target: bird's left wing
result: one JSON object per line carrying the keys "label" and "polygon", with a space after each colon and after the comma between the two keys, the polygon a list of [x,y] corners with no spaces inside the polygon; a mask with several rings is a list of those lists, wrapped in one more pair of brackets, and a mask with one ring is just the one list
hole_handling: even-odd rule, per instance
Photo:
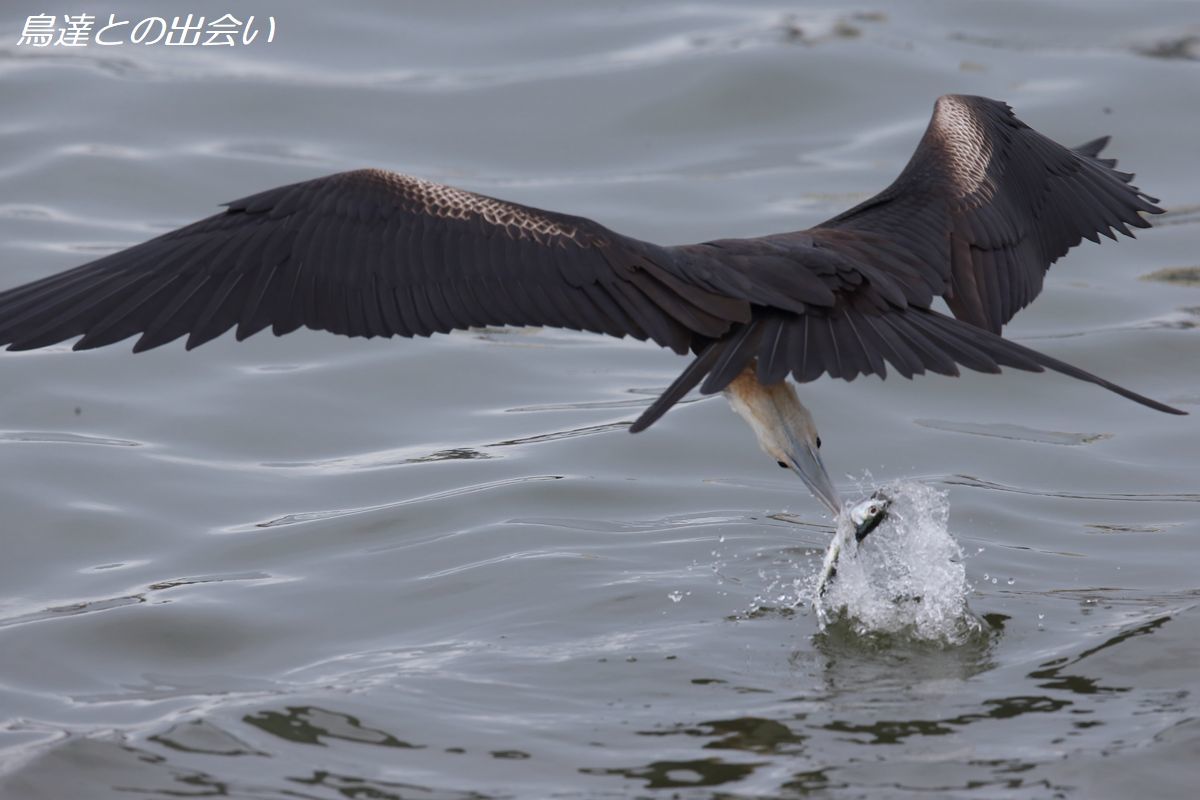
{"label": "bird's left wing", "polygon": [[1113,230],[1132,236],[1128,227],[1150,227],[1140,213],[1162,213],[1155,200],[1128,183],[1134,176],[1115,170],[1115,160],[1098,157],[1108,138],[1099,139],[1069,150],[1020,122],[1005,103],[980,97],[948,95],[938,99],[932,119],[911,160],[893,184],[874,197],[818,226],[810,232],[836,247],[849,236],[860,249],[876,246],[883,252],[902,250],[925,265],[922,274],[931,293],[945,296],[954,316],[995,333],[1039,294],[1048,266],[1085,238],[1099,242],[1098,233],[1114,238]]}
{"label": "bird's left wing", "polygon": [[0,293],[0,346],[28,350],[79,336],[75,349],[97,347],[140,334],[134,351],[147,350],[188,334],[187,348],[197,346],[236,326],[239,340],[270,326],[278,336],[303,326],[353,336],[411,336],[481,325],[547,325],[646,338],[685,354],[696,336],[717,337],[750,318],[749,303],[691,283],[671,250],[620,235],[588,219],[537,209],[382,170],[358,170],[273,189],[229,203],[227,211],[68,271]]}

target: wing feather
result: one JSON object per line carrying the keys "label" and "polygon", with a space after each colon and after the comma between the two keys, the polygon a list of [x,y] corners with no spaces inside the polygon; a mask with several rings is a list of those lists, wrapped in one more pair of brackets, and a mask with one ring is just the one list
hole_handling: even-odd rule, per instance
{"label": "wing feather", "polygon": [[[348,172],[272,189],[229,203],[225,212],[71,270],[0,293],[0,346],[23,350],[77,337],[75,348],[97,347],[139,334],[134,351],[156,347],[186,335],[189,350],[235,327],[238,340],[270,327],[277,336],[304,326],[352,336],[421,336],[479,325],[549,325],[645,339],[697,357],[630,428],[643,430],[695,386],[703,393],[717,392],[755,363],[760,381],[773,384],[790,374],[803,383],[825,374],[848,380],[893,369],[906,378],[929,371],[956,376],[960,366],[992,373],[1005,366],[1034,371],[1048,368],[1094,383],[1159,410],[1175,410],[995,335],[1010,318],[1039,294],[1048,266],[1085,238],[1126,234],[1162,210],[1102,153],[1107,137],[1065,149],[1023,124],[1005,104],[981,98],[948,95],[938,101],[928,129],[907,167],[885,191],[811,230],[666,248],[625,237],[586,219],[528,207],[381,170]],[[929,310],[938,295],[946,297],[954,319]]]}
{"label": "wing feather", "polygon": [[687,352],[696,337],[715,338],[750,319],[749,303],[693,280],[674,252],[619,235],[589,220],[518,205],[394,173],[363,169],[269,190],[230,203],[225,212],[67,272],[0,293],[0,344],[18,350],[78,337],[77,348],[95,347],[141,333],[135,348],[142,351],[187,334],[192,348],[236,326],[239,339],[271,327],[278,335],[304,326],[355,336],[421,335],[484,324],[556,325],[652,339],[679,352]]}
{"label": "wing feather", "polygon": [[[805,382],[827,372],[833,377],[848,377],[879,369],[879,363],[865,362],[861,367],[855,359],[859,342],[865,352],[872,352],[872,340],[897,356],[897,369],[917,374],[927,370],[957,376],[959,365],[981,372],[999,373],[1002,366],[1039,373],[1046,368],[1095,384],[1154,409],[1175,414],[1185,413],[968,323],[932,310],[911,308],[874,316],[844,307],[835,312],[839,321],[811,314],[797,315],[772,311],[701,349],[697,357],[674,383],[641,416],[632,429],[641,431],[698,384],[703,395],[721,391],[745,368],[774,357],[775,335],[763,335],[779,323],[790,333],[789,362],[798,381]],[[848,349],[843,331],[872,331],[855,338],[856,344]]]}
{"label": "wing feather", "polygon": [[[1084,238],[1098,242],[1100,234],[1116,239],[1114,231],[1131,236],[1130,227],[1149,227],[1142,214],[1162,213],[1155,200],[1131,185],[1132,175],[1114,170],[1115,160],[1097,157],[1108,141],[1106,136],[1068,150],[1019,121],[1006,104],[980,97],[948,95],[937,100],[931,122],[908,165],[894,183],[878,195],[820,225],[812,233],[819,238],[835,231],[875,234],[915,252],[927,252],[935,271],[925,276],[933,293],[946,296],[954,316],[995,333],[1037,295],[1048,267]],[[929,246],[953,237],[957,245],[932,253]]]}
{"label": "wing feather", "polygon": [[765,385],[773,384],[785,379],[790,369],[788,348],[790,340],[785,317],[780,314],[773,314],[764,322],[762,335],[764,344],[757,365],[757,375],[759,382]]}

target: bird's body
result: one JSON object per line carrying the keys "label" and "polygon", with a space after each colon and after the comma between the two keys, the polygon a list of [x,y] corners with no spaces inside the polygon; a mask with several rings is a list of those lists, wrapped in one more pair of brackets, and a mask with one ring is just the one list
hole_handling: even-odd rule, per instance
{"label": "bird's body", "polygon": [[[535,209],[387,171],[359,170],[280,187],[232,202],[222,213],[72,270],[0,293],[0,345],[27,350],[80,336],[75,348],[99,347],[137,334],[136,352],[185,336],[189,350],[235,327],[239,340],[270,326],[278,336],[304,326],[352,336],[413,336],[483,325],[545,325],[647,339],[696,358],[630,428],[642,431],[697,385],[703,394],[725,391],[771,457],[796,471],[832,510],[838,497],[821,464],[815,427],[786,378],[803,383],[824,375],[851,380],[861,374],[957,374],[959,366],[992,373],[1005,366],[1034,371],[1047,368],[1088,381],[1163,412],[1183,413],[999,336],[1001,326],[1039,294],[1046,269],[1082,239],[1148,225],[1140,214],[1162,211],[1099,154],[1105,139],[1068,150],[1021,123],[1002,102],[950,94],[938,100],[928,129],[904,172],[882,193],[807,231],[666,247],[626,237],[584,218]],[[932,310],[935,297],[945,298],[953,317]]]}

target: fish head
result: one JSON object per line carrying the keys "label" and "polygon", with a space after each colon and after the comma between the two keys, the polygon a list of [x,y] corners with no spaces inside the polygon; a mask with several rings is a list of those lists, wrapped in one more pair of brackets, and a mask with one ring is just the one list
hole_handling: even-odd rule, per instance
{"label": "fish head", "polygon": [[881,491],[877,490],[870,497],[850,508],[850,520],[854,527],[856,541],[860,542],[886,519],[892,500]]}

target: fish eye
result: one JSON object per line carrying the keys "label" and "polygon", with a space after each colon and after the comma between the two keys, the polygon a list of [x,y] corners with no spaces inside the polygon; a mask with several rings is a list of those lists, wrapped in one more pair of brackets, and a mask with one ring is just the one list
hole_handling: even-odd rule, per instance
{"label": "fish eye", "polygon": [[821,448],[822,444],[822,443],[820,436],[816,437],[816,446],[819,450]]}
{"label": "fish eye", "polygon": [[781,461],[777,461],[778,466],[787,470],[788,466],[784,461],[780,460]]}

